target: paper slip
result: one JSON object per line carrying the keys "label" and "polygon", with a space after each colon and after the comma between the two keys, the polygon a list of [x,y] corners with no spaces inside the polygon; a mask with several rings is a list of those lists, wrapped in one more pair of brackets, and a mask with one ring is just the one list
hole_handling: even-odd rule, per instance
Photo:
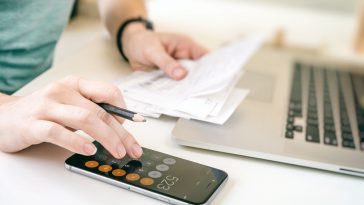
{"label": "paper slip", "polygon": [[247,95],[250,91],[234,88],[237,82],[243,74],[244,66],[251,57],[260,47],[264,39],[264,35],[251,35],[235,43],[211,52],[196,61],[188,60],[182,60],[178,61],[188,70],[188,75],[182,80],[176,81],[169,78],[160,70],[148,72],[137,71],[119,82],[119,87],[124,93],[127,105],[129,109],[147,116],[154,117],[158,117],[162,114],[189,119],[195,119],[218,124],[222,124],[229,118],[236,108]]}
{"label": "paper slip", "polygon": [[249,93],[249,90],[235,88],[230,95],[226,102],[223,106],[219,114],[219,115],[214,116],[210,115],[207,117],[202,119],[192,118],[194,119],[212,123],[221,125],[225,123],[233,113],[236,109]]}
{"label": "paper slip", "polygon": [[159,108],[153,109],[153,105],[147,105],[133,100],[129,98],[125,99],[127,106],[128,104],[128,109],[132,110],[141,114],[148,117],[159,118],[161,115],[160,111],[164,114],[177,117],[181,117],[187,119],[194,119],[212,123],[217,124],[224,124],[229,118],[235,110],[248,94],[249,92],[248,90],[235,88],[227,100],[223,105],[219,114],[220,115],[209,115],[208,117],[200,119],[196,118],[192,118],[186,114],[165,110],[157,109]]}

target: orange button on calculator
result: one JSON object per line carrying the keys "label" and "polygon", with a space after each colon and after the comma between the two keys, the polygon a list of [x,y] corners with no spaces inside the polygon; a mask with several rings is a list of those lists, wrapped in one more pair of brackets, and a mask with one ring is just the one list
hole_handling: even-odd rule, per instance
{"label": "orange button on calculator", "polygon": [[140,176],[138,174],[134,173],[131,173],[127,175],[126,178],[127,180],[131,181],[135,181],[140,179]]}
{"label": "orange button on calculator", "polygon": [[85,164],[86,167],[91,168],[95,168],[100,164],[96,161],[87,161]]}
{"label": "orange button on calculator", "polygon": [[112,171],[112,174],[115,176],[120,177],[125,175],[126,173],[126,171],[121,169],[116,169]]}
{"label": "orange button on calculator", "polygon": [[141,184],[147,186],[152,185],[154,182],[155,181],[151,178],[142,178],[140,181]]}
{"label": "orange button on calculator", "polygon": [[100,170],[98,171],[105,172],[105,173],[111,171],[112,169],[113,168],[109,165],[101,165],[98,169]]}

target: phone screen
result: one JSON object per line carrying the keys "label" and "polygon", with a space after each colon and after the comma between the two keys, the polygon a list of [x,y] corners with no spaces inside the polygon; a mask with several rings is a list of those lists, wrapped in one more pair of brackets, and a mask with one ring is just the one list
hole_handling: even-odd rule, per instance
{"label": "phone screen", "polygon": [[98,150],[96,154],[92,156],[86,156],[75,154],[66,160],[67,165],[74,167],[100,175],[109,178],[160,194],[181,201],[194,204],[203,204],[208,200],[227,177],[227,175],[224,171],[172,156],[145,148],[143,148],[144,153],[139,160],[132,159],[127,156],[122,159],[116,159],[105,149],[98,142],[94,142]]}

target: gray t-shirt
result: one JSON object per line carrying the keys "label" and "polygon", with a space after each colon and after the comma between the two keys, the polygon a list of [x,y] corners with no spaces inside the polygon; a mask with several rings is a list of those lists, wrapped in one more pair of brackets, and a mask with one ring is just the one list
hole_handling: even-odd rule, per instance
{"label": "gray t-shirt", "polygon": [[11,94],[39,75],[46,70],[51,67],[55,47],[58,40],[68,21],[74,0],[0,0],[0,92],[8,94]]}

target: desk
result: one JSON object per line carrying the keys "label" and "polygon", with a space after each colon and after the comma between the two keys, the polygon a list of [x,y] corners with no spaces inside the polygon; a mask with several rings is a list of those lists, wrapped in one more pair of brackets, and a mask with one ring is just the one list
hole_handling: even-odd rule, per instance
{"label": "desk", "polygon": [[[171,141],[171,131],[176,122],[175,118],[163,117],[159,119],[149,119],[147,124],[125,123],[126,128],[133,133],[142,145],[163,152],[225,170],[231,176],[228,182],[213,204],[356,204],[363,204],[364,179],[345,175],[233,155],[182,147]],[[360,61],[361,57],[350,53],[349,47],[354,29],[353,17],[339,14],[276,6],[236,1],[229,3],[221,1],[186,0],[182,1],[155,0],[148,3],[151,17],[156,23],[158,30],[183,32],[192,35],[195,39],[208,47],[213,48],[248,31],[270,31],[274,28],[283,27],[287,29],[289,42],[298,44],[325,45],[325,55],[335,55]],[[72,154],[65,150],[49,144],[40,144],[15,154],[0,153],[0,204],[57,204],[61,205],[72,204],[126,204],[131,202],[135,204],[163,204],[162,202],[67,171],[64,167],[64,160]],[[108,38],[99,21],[81,18],[71,23],[63,36],[58,49],[54,67],[20,90],[17,94],[26,94],[68,74],[73,74],[86,78],[113,82],[131,72],[127,65],[121,61],[114,45]],[[307,29],[308,24],[312,30]]]}

